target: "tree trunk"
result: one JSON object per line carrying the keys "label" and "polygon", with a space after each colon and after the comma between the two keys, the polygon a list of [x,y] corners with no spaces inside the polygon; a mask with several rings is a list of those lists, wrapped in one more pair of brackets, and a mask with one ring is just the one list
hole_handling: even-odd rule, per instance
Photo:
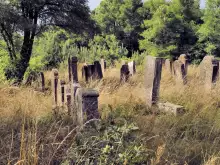
{"label": "tree trunk", "polygon": [[[35,10],[32,25],[33,25],[31,29],[25,29],[24,32],[24,36],[23,43],[20,54],[20,59],[17,64],[16,67],[17,71],[16,72],[16,83],[19,83],[19,85],[22,81],[25,73],[29,65],[29,63],[32,53],[33,46],[34,40],[36,33],[37,22],[38,16],[38,12],[36,11]],[[32,18],[32,15],[31,16]]]}

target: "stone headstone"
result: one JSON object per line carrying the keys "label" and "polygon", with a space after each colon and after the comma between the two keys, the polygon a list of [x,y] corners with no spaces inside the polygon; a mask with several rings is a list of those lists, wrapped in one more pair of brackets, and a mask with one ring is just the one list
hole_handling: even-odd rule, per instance
{"label": "stone headstone", "polygon": [[203,60],[200,65],[200,81],[201,81],[203,85],[204,83],[205,88],[207,91],[211,90],[214,83],[218,80],[219,74],[219,61],[215,59],[214,60],[214,56],[205,56]]}
{"label": "stone headstone", "polygon": [[68,61],[68,70],[69,82],[71,82],[71,76],[72,78],[71,74],[72,75],[71,69],[72,71],[71,66],[71,58],[69,56]]}
{"label": "stone headstone", "polygon": [[107,64],[106,66],[106,61],[103,59],[101,59],[101,62],[100,60],[103,76],[106,70]]}
{"label": "stone headstone", "polygon": [[103,78],[102,68],[100,63],[98,62],[100,61],[95,61],[94,64],[94,68],[93,77],[94,79],[98,79],[99,80]]}
{"label": "stone headstone", "polygon": [[76,117],[77,109],[75,99],[76,101],[76,91],[80,88],[81,88],[80,84],[78,83],[74,83],[72,84],[71,85],[71,113],[73,114],[71,114],[73,118],[73,121],[76,121]]}
{"label": "stone headstone", "polygon": [[170,74],[174,73],[172,72],[173,70],[172,61],[170,59],[166,59],[165,62],[165,68]]}
{"label": "stone headstone", "polygon": [[176,83],[180,85],[185,85],[187,82],[187,76],[185,70],[186,72],[184,65],[181,61],[177,60],[175,62],[174,60],[173,68],[174,66],[174,71],[175,75]]}
{"label": "stone headstone", "polygon": [[128,81],[130,72],[129,71],[129,67],[126,63],[125,65],[122,65],[120,72],[120,81],[123,82],[127,82]]}
{"label": "stone headstone", "polygon": [[66,85],[65,81],[61,80],[60,79],[61,93],[61,105],[64,106],[65,100],[65,83]]}
{"label": "stone headstone", "polygon": [[92,89],[88,89],[78,88],[76,92],[76,104],[75,102],[77,109],[77,123],[81,126],[87,121],[93,119],[99,119],[100,117],[98,110],[98,99],[99,95],[98,92]]}
{"label": "stone headstone", "polygon": [[82,78],[84,78],[87,83],[89,79],[88,74],[88,66],[87,65],[83,65],[82,70]]}
{"label": "stone headstone", "polygon": [[93,65],[87,65],[88,69],[87,67],[88,71],[87,73],[88,77],[88,80],[90,80],[94,79],[95,66]]}
{"label": "stone headstone", "polygon": [[67,105],[68,115],[71,115],[71,89],[68,84],[66,87],[66,101]]}
{"label": "stone headstone", "polygon": [[188,70],[188,59],[186,54],[181,54],[178,59],[178,60],[184,64],[185,73],[187,74]]}
{"label": "stone headstone", "polygon": [[52,77],[51,81],[52,89],[53,101],[53,105],[56,106],[57,106],[58,102],[58,85],[59,73],[57,69],[53,69],[52,72]]}
{"label": "stone headstone", "polygon": [[72,57],[71,63],[72,67],[72,71],[73,83],[78,83],[78,75],[77,64],[78,60],[77,57]]}
{"label": "stone headstone", "polygon": [[185,110],[183,106],[177,105],[167,102],[165,103],[159,103],[157,104],[160,111],[161,110],[163,112],[167,113],[171,113],[175,115],[176,116],[183,115],[185,112]]}
{"label": "stone headstone", "polygon": [[131,61],[133,62],[129,62],[128,64],[130,75],[133,76],[136,72],[136,66],[135,61]]}
{"label": "stone headstone", "polygon": [[162,58],[155,57],[149,56],[147,56],[146,60],[145,78],[146,99],[146,103],[150,108],[151,106],[156,104],[159,98],[160,84],[162,68]]}

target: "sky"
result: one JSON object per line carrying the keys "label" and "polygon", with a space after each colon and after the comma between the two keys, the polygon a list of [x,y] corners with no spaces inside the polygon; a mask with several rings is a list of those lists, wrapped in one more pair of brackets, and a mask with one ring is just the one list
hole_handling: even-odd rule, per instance
{"label": "sky", "polygon": [[[94,9],[100,4],[101,0],[89,0],[89,5],[92,11]],[[201,0],[201,8],[204,8],[205,4],[205,0]]]}

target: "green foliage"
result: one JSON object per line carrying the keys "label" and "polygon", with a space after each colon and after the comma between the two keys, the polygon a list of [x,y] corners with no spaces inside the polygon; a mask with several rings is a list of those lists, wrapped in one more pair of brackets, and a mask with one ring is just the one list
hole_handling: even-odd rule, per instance
{"label": "green foliage", "polygon": [[5,70],[9,64],[10,59],[9,58],[8,53],[6,49],[6,43],[2,40],[0,40],[0,83],[5,82],[6,79],[5,74]]}
{"label": "green foliage", "polygon": [[101,165],[118,164],[125,164],[129,165],[138,164],[145,164],[149,160],[149,156],[150,152],[146,150],[142,144],[141,145],[141,140],[137,138],[137,135],[133,134],[139,129],[133,123],[129,124],[126,121],[122,120],[116,124],[112,124],[105,122],[100,123],[97,121],[91,121],[87,123],[83,130],[77,135],[76,139],[76,143],[70,148],[68,152],[68,156],[69,160],[73,160],[77,164],[97,164]]}
{"label": "green foliage", "polygon": [[202,19],[204,22],[204,24],[202,24],[198,31],[199,39],[200,42],[203,43],[205,42],[205,52],[210,55],[214,55],[220,57],[219,49],[220,49],[219,43],[220,41],[220,18],[219,19],[220,11],[219,7],[220,5],[220,1],[218,0],[207,0],[206,5],[206,7],[204,11],[204,15],[202,18]]}
{"label": "green foliage", "polygon": [[200,17],[199,13],[200,13],[198,2],[194,1],[187,1],[178,0],[167,2],[165,0],[161,0],[155,1],[151,0],[147,1],[144,7],[148,9],[152,15],[150,19],[145,20],[143,25],[146,29],[142,34],[144,39],[140,40],[140,48],[147,51],[148,54],[155,56],[162,56],[166,57],[171,56],[176,56],[182,53],[188,53],[191,47],[196,43],[197,39],[195,33],[196,26],[196,22]]}

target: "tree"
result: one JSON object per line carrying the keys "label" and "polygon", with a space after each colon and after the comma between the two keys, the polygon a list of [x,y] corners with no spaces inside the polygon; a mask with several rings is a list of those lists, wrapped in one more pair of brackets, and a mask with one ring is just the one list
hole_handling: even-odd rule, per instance
{"label": "tree", "polygon": [[204,44],[205,46],[205,52],[209,54],[210,55],[214,55],[220,57],[220,44],[219,46],[220,40],[220,0],[207,0],[206,3],[206,7],[204,11],[204,15],[202,18],[202,19],[204,22],[204,24],[202,24],[198,31],[199,38],[199,42]]}
{"label": "tree", "polygon": [[[91,26],[90,16],[89,12],[89,8],[87,4],[87,0],[48,0],[10,0],[5,3],[1,3],[0,12],[3,16],[0,16],[0,27],[1,33],[4,39],[7,44],[8,49],[11,60],[15,67],[12,69],[7,70],[6,74],[8,78],[15,78],[19,84],[22,80],[25,72],[29,64],[29,61],[32,53],[33,45],[35,37],[39,34],[49,26],[56,26],[70,30],[76,33],[80,33],[86,30],[88,31]],[[23,42],[19,52],[20,56],[17,56],[14,47],[13,38],[15,33],[21,34],[23,38]]]}
{"label": "tree", "polygon": [[141,26],[144,16],[145,18],[145,13],[143,9],[142,8],[143,4],[141,0],[103,0],[100,5],[96,8],[92,15],[93,19],[96,21],[100,28],[102,33],[104,33],[101,35],[115,35],[120,42],[124,46],[128,49],[130,53],[135,50],[138,50],[139,45],[138,44],[139,34],[141,30],[142,32]]}
{"label": "tree", "polygon": [[200,15],[199,2],[192,0],[184,1],[186,0],[174,0],[169,2],[164,0],[150,0],[145,2],[144,7],[150,11],[151,15],[150,19],[145,19],[143,26],[146,30],[142,34],[143,38],[140,42],[140,49],[145,50],[150,54],[156,56],[169,56],[173,57],[178,56],[182,53],[188,53],[193,47],[197,41],[197,37],[195,32],[196,26],[200,19]]}

